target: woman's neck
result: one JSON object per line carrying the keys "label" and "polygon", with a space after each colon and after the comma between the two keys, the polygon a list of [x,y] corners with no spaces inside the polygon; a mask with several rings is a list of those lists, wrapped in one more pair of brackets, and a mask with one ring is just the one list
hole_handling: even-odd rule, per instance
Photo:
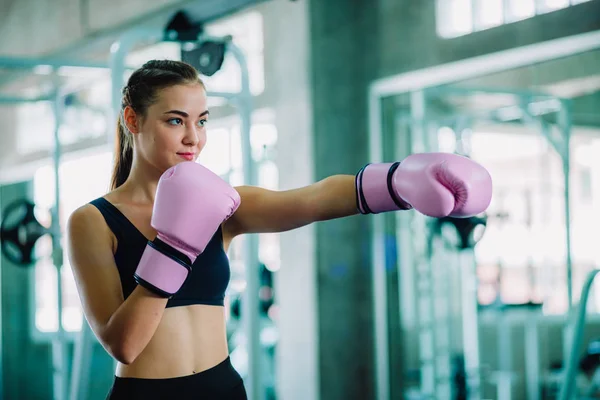
{"label": "woman's neck", "polygon": [[153,204],[158,183],[162,172],[158,170],[153,166],[149,165],[141,165],[142,163],[134,161],[130,173],[125,183],[121,186],[121,190],[127,193],[133,202],[138,203],[149,203]]}

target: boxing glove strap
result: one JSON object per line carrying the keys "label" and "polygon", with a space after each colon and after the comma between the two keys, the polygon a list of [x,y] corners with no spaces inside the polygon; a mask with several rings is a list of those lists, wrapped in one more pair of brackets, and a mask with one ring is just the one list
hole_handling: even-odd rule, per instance
{"label": "boxing glove strap", "polygon": [[[355,178],[357,210],[362,214],[373,214],[389,210],[374,210],[370,208],[363,190],[363,180],[364,172],[371,164],[366,164],[357,174]],[[395,162],[389,167],[385,181],[378,184],[386,184],[387,194],[395,206],[400,210],[407,210],[413,208],[401,199],[397,197],[393,187],[393,175],[400,164],[400,162]],[[382,192],[385,189],[381,188]]]}
{"label": "boxing glove strap", "polygon": [[161,297],[170,299],[173,295],[172,293],[169,293],[148,282],[135,273],[134,275],[134,279],[138,285],[142,286],[143,287],[149,291]]}
{"label": "boxing glove strap", "polygon": [[[191,272],[191,260],[184,254],[158,238],[156,238],[152,241],[147,241],[147,248],[140,262],[141,264],[146,260],[152,260],[148,262],[158,262],[162,263],[167,262],[173,262],[181,266],[187,271],[186,275]],[[135,281],[141,286],[162,297],[169,298],[175,294],[173,293],[162,289],[155,284],[150,282],[142,277],[141,275],[146,276],[146,271],[140,272],[139,269],[135,271],[134,277]],[[152,280],[155,280],[154,276]]]}
{"label": "boxing glove strap", "polygon": [[400,210],[409,210],[413,208],[410,205],[397,196],[395,191],[393,187],[393,177],[394,173],[400,165],[400,162],[395,162],[390,168],[388,172],[387,179],[387,186],[390,196],[394,202]]}
{"label": "boxing glove strap", "polygon": [[167,243],[157,237],[152,241],[148,241],[148,245],[158,251],[168,256],[187,268],[192,264],[190,258],[182,252],[173,247]]}
{"label": "boxing glove strap", "polygon": [[368,165],[368,164],[359,170],[355,177],[356,199],[356,204],[358,211],[362,214],[366,214],[370,213],[370,209],[368,207],[364,194],[362,190],[362,175],[364,170]]}

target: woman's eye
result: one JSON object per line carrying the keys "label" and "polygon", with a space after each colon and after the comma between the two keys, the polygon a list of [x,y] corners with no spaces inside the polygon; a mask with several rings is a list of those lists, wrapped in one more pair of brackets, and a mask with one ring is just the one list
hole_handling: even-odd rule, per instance
{"label": "woman's eye", "polygon": [[198,125],[201,127],[205,126],[207,122],[207,120],[205,119],[201,119],[203,120],[199,120]]}
{"label": "woman's eye", "polygon": [[166,122],[169,123],[171,125],[177,125],[182,124],[182,119],[180,118],[173,118],[171,119],[170,119]]}

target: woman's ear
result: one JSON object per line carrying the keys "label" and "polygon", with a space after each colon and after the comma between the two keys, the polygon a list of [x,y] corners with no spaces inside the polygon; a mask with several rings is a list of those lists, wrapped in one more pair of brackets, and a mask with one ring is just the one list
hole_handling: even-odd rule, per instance
{"label": "woman's ear", "polygon": [[126,106],[123,112],[123,118],[125,125],[129,131],[133,134],[139,133],[140,129],[139,122],[137,115],[135,112],[130,106]]}

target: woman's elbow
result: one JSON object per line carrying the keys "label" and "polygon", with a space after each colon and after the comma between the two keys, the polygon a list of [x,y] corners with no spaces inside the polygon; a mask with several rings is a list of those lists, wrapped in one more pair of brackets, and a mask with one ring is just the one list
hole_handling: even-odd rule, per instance
{"label": "woman's elbow", "polygon": [[139,354],[135,346],[128,345],[126,341],[120,340],[118,341],[102,341],[102,344],[106,351],[116,360],[120,363],[125,365],[129,365],[133,363]]}
{"label": "woman's elbow", "polygon": [[137,358],[138,354],[131,349],[123,345],[117,346],[112,346],[109,351],[112,357],[117,360],[120,364],[128,365],[132,364],[135,360]]}

